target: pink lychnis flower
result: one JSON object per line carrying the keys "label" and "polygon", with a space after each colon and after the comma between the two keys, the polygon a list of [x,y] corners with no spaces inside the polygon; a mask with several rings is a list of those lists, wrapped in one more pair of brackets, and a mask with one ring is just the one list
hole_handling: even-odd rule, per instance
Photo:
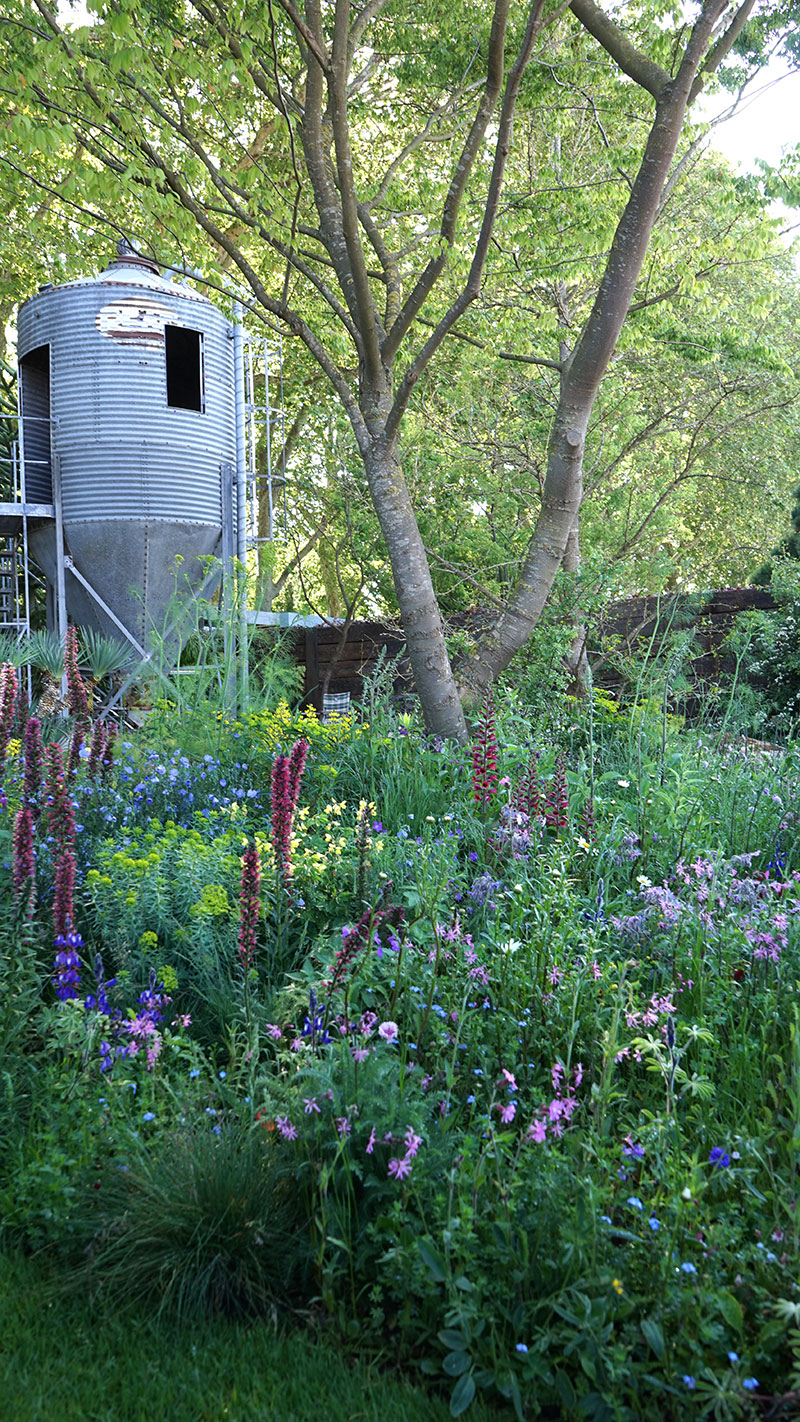
{"label": "pink lychnis flower", "polygon": [[396,1158],[390,1160],[388,1168],[388,1175],[400,1180],[411,1174],[412,1162],[406,1157],[402,1159]]}
{"label": "pink lychnis flower", "polygon": [[405,1133],[404,1140],[407,1148],[406,1157],[407,1160],[413,1159],[417,1155],[419,1148],[422,1143],[422,1138],[415,1134],[413,1128],[409,1127]]}

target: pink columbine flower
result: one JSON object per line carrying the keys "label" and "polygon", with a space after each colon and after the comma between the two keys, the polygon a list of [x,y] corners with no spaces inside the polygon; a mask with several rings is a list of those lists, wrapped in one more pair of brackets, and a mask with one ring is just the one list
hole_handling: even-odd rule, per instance
{"label": "pink columbine flower", "polygon": [[398,1027],[396,1023],[392,1021],[383,1021],[378,1028],[378,1035],[384,1040],[388,1042],[396,1040],[398,1036]]}
{"label": "pink columbine flower", "polygon": [[388,1176],[401,1180],[410,1175],[412,1168],[411,1162],[408,1157],[401,1159],[395,1158],[390,1160],[388,1168]]}

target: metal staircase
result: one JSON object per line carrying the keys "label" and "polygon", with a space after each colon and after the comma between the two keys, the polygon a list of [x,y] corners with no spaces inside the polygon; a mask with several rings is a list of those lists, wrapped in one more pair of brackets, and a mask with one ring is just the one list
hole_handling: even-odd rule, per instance
{"label": "metal staircase", "polygon": [[[23,506],[17,498],[13,505],[2,505],[0,516],[0,637],[10,637],[19,640],[30,635],[30,604],[27,550],[27,522]],[[17,494],[20,471],[17,445],[15,441],[11,448],[11,489]]]}

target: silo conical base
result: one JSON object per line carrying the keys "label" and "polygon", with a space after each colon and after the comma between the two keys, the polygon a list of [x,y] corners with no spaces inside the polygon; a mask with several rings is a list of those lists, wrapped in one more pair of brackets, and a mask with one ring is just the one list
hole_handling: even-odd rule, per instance
{"label": "silo conical base", "polygon": [[[126,519],[71,522],[66,530],[66,552],[97,595],[142,648],[149,652],[162,651],[170,663],[176,661],[182,644],[195,626],[199,591],[207,599],[221,580],[221,566],[215,563],[221,549],[220,531],[212,526],[167,521]],[[66,566],[66,596],[69,618],[77,625],[92,628],[121,642],[126,640],[111,617]],[[55,524],[50,521],[29,528],[30,552],[53,588],[56,583],[57,566]]]}

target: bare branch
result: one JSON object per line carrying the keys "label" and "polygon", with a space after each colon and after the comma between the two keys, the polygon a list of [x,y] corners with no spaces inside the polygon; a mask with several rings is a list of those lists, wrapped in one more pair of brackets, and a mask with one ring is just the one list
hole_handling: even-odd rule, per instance
{"label": "bare branch", "polygon": [[279,4],[291,21],[298,34],[324,74],[328,75],[330,71],[330,60],[323,44],[300,16],[291,0],[276,0]]}
{"label": "bare branch", "polygon": [[[498,129],[493,166],[480,230],[468,278],[461,293],[448,310],[405,373],[386,423],[384,438],[388,444],[394,438],[416,382],[445,337],[478,294],[501,195],[506,162],[511,145],[514,113],[519,87],[532,52],[534,41],[542,26],[543,0],[532,0],[525,31],[518,53],[507,79]],[[418,303],[416,311],[410,309],[414,292],[404,308],[413,320],[426,294],[418,285]],[[403,325],[402,312],[395,327]]]}
{"label": "bare branch", "polygon": [[[443,269],[455,234],[457,220],[465,189],[491,117],[496,107],[503,81],[505,40],[510,0],[496,0],[489,42],[486,82],[478,108],[452,177],[443,207],[438,254],[430,259],[403,306],[382,347],[383,360],[388,364],[393,360],[406,333]],[[541,4],[535,4],[537,11],[541,9]]]}
{"label": "bare branch", "polygon": [[349,41],[351,56],[354,54],[360,43],[364,32],[368,25],[377,17],[387,4],[387,0],[366,0],[361,9],[353,21],[351,28]]}
{"label": "bare branch", "polygon": [[743,29],[755,6],[755,0],[745,0],[740,6],[728,27],[712,48],[701,70],[701,75],[715,72],[722,61],[730,51]]}
{"label": "bare branch", "polygon": [[386,286],[386,299],[384,319],[384,326],[388,327],[395,318],[399,309],[401,300],[401,283],[397,259],[388,249],[370,212],[363,204],[359,204],[358,209],[359,219],[381,264],[382,276]]}
{"label": "bare branch", "polygon": [[475,588],[487,601],[495,606],[499,610],[503,610],[504,603],[493,594],[477,579],[458,566],[451,563],[429,546],[425,545],[426,554],[441,567],[458,577],[463,582]]}
{"label": "bare branch", "polygon": [[[343,224],[342,207],[337,189],[329,148],[329,123],[325,115],[323,73],[317,65],[311,65],[308,70],[306,88],[305,119],[302,129],[304,154],[319,217],[321,238],[330,257],[356,331],[355,341],[360,360],[365,356],[363,334],[359,327],[360,307],[354,284]],[[321,35],[321,0],[307,0],[307,10],[312,23]]]}
{"label": "bare branch", "polygon": [[508,361],[533,365],[551,369],[561,374],[563,368],[563,363],[555,360],[527,355],[512,351],[501,350],[497,352],[497,357]]}
{"label": "bare branch", "polygon": [[369,281],[360,235],[357,198],[355,190],[347,108],[348,53],[350,0],[336,0],[332,57],[328,85],[342,219],[342,224],[357,310],[353,313],[360,332],[365,363],[370,377],[376,377],[380,374],[379,320]]}

